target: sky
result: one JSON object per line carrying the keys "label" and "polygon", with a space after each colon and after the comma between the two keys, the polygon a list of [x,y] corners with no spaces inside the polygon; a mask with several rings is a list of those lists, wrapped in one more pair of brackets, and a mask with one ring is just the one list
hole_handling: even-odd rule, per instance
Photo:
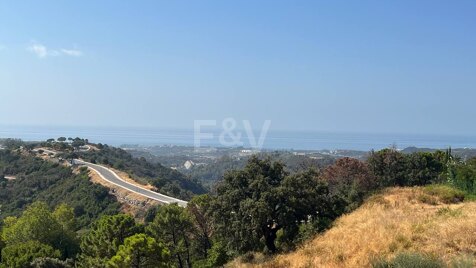
{"label": "sky", "polygon": [[116,126],[129,127],[193,128],[194,120],[222,120],[229,117],[239,120],[248,120],[258,129],[265,120],[271,120],[272,129],[289,130],[337,131],[399,133],[432,133],[473,135],[476,131],[476,1],[248,1],[4,1],[0,2],[0,125]]}

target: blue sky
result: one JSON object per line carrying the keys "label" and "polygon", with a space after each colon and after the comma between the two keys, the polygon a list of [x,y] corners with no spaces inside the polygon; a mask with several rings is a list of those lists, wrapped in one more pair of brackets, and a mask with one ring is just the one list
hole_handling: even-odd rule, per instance
{"label": "blue sky", "polygon": [[221,120],[228,117],[250,120],[257,129],[267,119],[272,120],[272,129],[293,130],[419,133],[475,134],[476,128],[476,1],[422,1],[6,1],[0,2],[0,125],[17,125],[130,126],[192,128],[194,119]]}

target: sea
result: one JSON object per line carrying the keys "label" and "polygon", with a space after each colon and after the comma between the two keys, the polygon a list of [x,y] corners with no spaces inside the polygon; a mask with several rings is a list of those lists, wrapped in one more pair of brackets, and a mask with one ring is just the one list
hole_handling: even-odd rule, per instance
{"label": "sea", "polygon": [[193,129],[154,128],[128,127],[83,127],[61,126],[10,126],[0,125],[0,138],[17,138],[26,141],[39,141],[63,136],[73,138],[78,137],[87,139],[91,142],[107,144],[115,146],[129,145],[150,146],[166,146],[170,145],[185,146],[198,146],[198,139],[201,147],[239,147],[270,150],[358,150],[362,151],[377,150],[394,146],[400,149],[411,147],[443,149],[448,147],[457,148],[476,148],[476,135],[411,134],[391,133],[362,133],[340,132],[310,131],[282,131],[270,129],[261,139],[262,143],[260,147],[260,130],[249,132],[237,130],[228,133],[218,129],[201,129],[202,138],[199,138]]}

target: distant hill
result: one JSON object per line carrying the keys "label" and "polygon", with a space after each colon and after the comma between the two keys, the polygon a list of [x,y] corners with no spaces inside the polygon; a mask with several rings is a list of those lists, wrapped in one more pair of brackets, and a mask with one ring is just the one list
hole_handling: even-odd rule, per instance
{"label": "distant hill", "polygon": [[[193,179],[202,183],[206,186],[211,187],[218,181],[222,179],[226,171],[243,168],[252,155],[257,154],[262,158],[269,157],[274,160],[279,161],[285,164],[287,171],[292,173],[302,171],[311,167],[319,169],[334,163],[338,156],[316,153],[309,154],[303,153],[297,153],[289,151],[278,151],[250,152],[244,153],[240,150],[235,148],[212,148],[205,153],[199,152],[194,152],[192,147],[177,147],[170,148],[162,149],[158,152],[157,147],[150,150],[157,153],[157,155],[150,152],[144,149],[132,148],[128,148],[128,152],[136,158],[144,158],[148,161],[154,163],[160,163],[174,168]],[[193,164],[186,168],[184,164],[190,160]],[[166,153],[162,152],[167,149]]]}
{"label": "distant hill", "polygon": [[408,147],[404,149],[403,148],[402,152],[405,153],[409,154],[417,152],[433,152],[437,150],[438,149],[424,148],[412,147]]}

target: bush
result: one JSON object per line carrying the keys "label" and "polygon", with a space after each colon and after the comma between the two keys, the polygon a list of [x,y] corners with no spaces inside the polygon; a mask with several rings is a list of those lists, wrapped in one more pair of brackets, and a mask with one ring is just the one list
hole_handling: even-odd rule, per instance
{"label": "bush", "polygon": [[17,268],[28,267],[29,265],[34,259],[42,257],[51,257],[56,258],[61,256],[60,252],[49,245],[43,244],[37,241],[27,241],[29,242],[20,243],[12,245],[5,247],[2,251],[2,263],[6,267],[13,268]]}
{"label": "bush", "polygon": [[207,263],[208,267],[218,267],[222,266],[227,262],[229,258],[226,251],[226,247],[222,243],[217,241],[213,245],[209,252],[209,257],[208,255]]}
{"label": "bush", "polygon": [[456,166],[454,170],[455,172],[453,182],[456,187],[469,193],[476,194],[476,158],[473,158],[466,162],[467,163],[462,163]]}
{"label": "bush", "polygon": [[438,205],[438,201],[436,197],[428,195],[429,194],[422,194],[418,196],[418,200],[423,203],[431,205]]}
{"label": "bush", "polygon": [[425,192],[430,195],[439,197],[441,201],[447,204],[456,203],[458,203],[464,201],[465,197],[465,192],[454,188],[448,185],[442,185],[437,184],[433,185],[429,185],[425,187],[424,188],[424,192]]}
{"label": "bush", "polygon": [[372,262],[371,266],[374,268],[441,268],[446,267],[443,261],[437,258],[427,255],[416,253],[400,253],[392,260],[378,259]]}
{"label": "bush", "polygon": [[475,267],[476,263],[476,259],[473,255],[467,254],[469,255],[464,254],[453,259],[450,266],[452,268],[470,268]]}

